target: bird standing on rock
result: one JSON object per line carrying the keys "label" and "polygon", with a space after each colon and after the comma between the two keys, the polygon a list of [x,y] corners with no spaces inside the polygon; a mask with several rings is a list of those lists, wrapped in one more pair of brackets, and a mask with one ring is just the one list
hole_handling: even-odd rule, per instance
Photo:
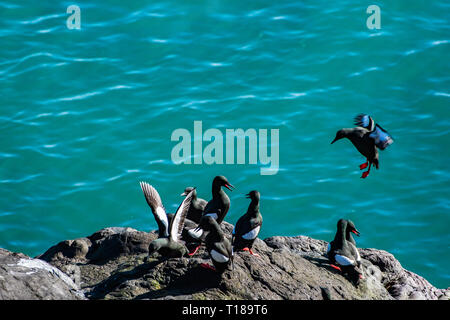
{"label": "bird standing on rock", "polygon": [[222,273],[227,269],[229,264],[232,263],[232,249],[231,244],[226,237],[220,226],[216,220],[211,216],[205,216],[202,220],[200,225],[202,229],[208,232],[205,238],[205,242],[206,248],[212,261],[214,266],[208,264],[202,263],[201,266],[208,269],[211,269],[220,273]]}
{"label": "bird standing on rock", "polygon": [[189,252],[184,243],[180,241],[182,231],[183,231],[185,221],[193,196],[194,189],[187,195],[178,208],[169,224],[165,210],[163,206],[159,195],[155,188],[147,183],[141,182],[140,184],[146,199],[152,210],[159,226],[163,227],[163,230],[159,229],[159,234],[162,235],[150,243],[149,248],[149,256],[156,252],[166,257],[178,257],[187,256]]}
{"label": "bird standing on rock", "polygon": [[252,250],[252,246],[260,231],[262,224],[263,219],[261,214],[259,210],[260,194],[257,190],[253,190],[245,196],[251,200],[251,202],[246,213],[239,218],[232,233],[232,242],[233,252],[241,250],[248,251],[253,255],[258,256],[258,254],[255,254]]}
{"label": "bird standing on rock", "polygon": [[394,142],[392,138],[382,127],[375,123],[373,119],[368,114],[360,114],[355,117],[355,124],[358,126],[354,128],[345,128],[337,131],[335,139],[330,143],[332,144],[338,140],[345,138],[348,138],[357,149],[367,160],[366,162],[360,165],[360,171],[368,167],[367,171],[363,172],[361,178],[365,178],[369,175],[372,164],[378,169],[379,167],[379,158],[378,149],[383,150]]}
{"label": "bird standing on rock", "polygon": [[[359,281],[362,277],[361,262],[361,258],[358,250],[354,244],[350,241],[346,240],[346,236],[348,221],[344,219],[340,219],[337,224],[337,231],[334,240],[330,242],[329,247],[327,250],[327,255],[332,264],[330,265],[334,268],[344,273],[349,275],[352,281]],[[357,231],[355,227],[356,233]]]}
{"label": "bird standing on rock", "polygon": [[224,219],[230,207],[230,200],[226,193],[223,191],[222,187],[225,187],[232,192],[235,187],[229,183],[226,177],[222,176],[217,176],[213,179],[212,188],[212,200],[209,201],[204,209],[203,216],[212,216],[216,220],[219,225]]}
{"label": "bird standing on rock", "polygon": [[[350,242],[355,246],[356,246],[356,243],[351,233],[353,233],[359,237],[360,235],[360,233],[356,228],[354,224],[351,220],[344,220],[345,224],[346,222],[345,235],[345,239]],[[328,244],[327,250],[327,254],[330,251],[333,246],[334,248],[334,240]]]}
{"label": "bird standing on rock", "polygon": [[[213,218],[219,225],[224,219],[230,207],[230,200],[226,193],[222,189],[223,186],[233,192],[234,186],[229,183],[226,177],[222,176],[217,176],[213,179],[212,186],[212,198],[207,204],[203,212],[203,214],[198,227],[188,231],[189,236],[191,237],[193,241],[203,241],[206,235],[201,227],[201,223],[204,218],[209,216]],[[190,254],[194,254],[200,246],[199,244]]]}

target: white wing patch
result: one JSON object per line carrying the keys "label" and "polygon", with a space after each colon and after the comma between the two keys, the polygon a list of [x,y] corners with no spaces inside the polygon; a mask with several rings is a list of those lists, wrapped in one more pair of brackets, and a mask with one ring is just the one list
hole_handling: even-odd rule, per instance
{"label": "white wing patch", "polygon": [[212,259],[217,262],[222,263],[228,262],[229,258],[226,256],[220,253],[213,249],[210,253]]}
{"label": "white wing patch", "polygon": [[355,263],[355,261],[345,256],[340,255],[336,254],[335,257],[336,262],[340,265],[343,266],[347,266],[354,265]]}
{"label": "white wing patch", "polygon": [[242,235],[242,238],[247,240],[251,240],[255,239],[258,235],[260,230],[260,226],[257,226],[257,227],[246,233],[247,234]]}
{"label": "white wing patch", "polygon": [[217,220],[218,216],[217,213],[207,213],[209,214],[205,214],[205,216],[210,216]]}
{"label": "white wing patch", "polygon": [[162,223],[165,226],[166,236],[168,235],[168,222],[167,215],[163,207],[157,207],[156,210],[156,214],[158,218]]}
{"label": "white wing patch", "polygon": [[188,234],[192,237],[196,239],[198,239],[202,236],[203,232],[203,229],[200,229],[196,231],[196,229],[190,229],[192,230],[188,230]]}

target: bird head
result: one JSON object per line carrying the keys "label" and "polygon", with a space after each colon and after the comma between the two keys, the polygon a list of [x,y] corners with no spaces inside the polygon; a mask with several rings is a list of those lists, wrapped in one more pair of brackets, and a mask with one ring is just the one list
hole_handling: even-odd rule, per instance
{"label": "bird head", "polygon": [[223,186],[231,191],[233,191],[233,190],[235,187],[229,183],[226,177],[222,176],[216,176],[213,181],[213,185],[219,186],[221,187]]}
{"label": "bird head", "polygon": [[341,139],[346,137],[346,131],[344,129],[340,129],[342,130],[337,131],[335,139],[330,143],[332,144],[337,141]]}
{"label": "bird head", "polygon": [[[184,191],[181,195],[182,196],[187,196],[191,191],[196,189],[196,187],[186,187]],[[196,192],[195,190],[194,192]],[[195,196],[195,193],[194,194]]]}
{"label": "bird head", "polygon": [[250,191],[247,195],[246,193],[246,198],[251,199],[253,201],[257,200],[257,202],[260,198],[260,194],[257,190],[254,190]]}
{"label": "bird head", "polygon": [[360,235],[360,233],[356,228],[354,224],[351,220],[347,220],[347,229],[348,231],[353,233],[359,237]]}

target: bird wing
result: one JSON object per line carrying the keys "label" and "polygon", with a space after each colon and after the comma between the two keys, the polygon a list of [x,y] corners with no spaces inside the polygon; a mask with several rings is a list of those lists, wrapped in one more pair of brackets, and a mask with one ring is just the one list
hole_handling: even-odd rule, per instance
{"label": "bird wing", "polygon": [[173,241],[177,242],[180,238],[184,227],[186,217],[192,200],[193,194],[195,189],[193,189],[185,198],[180,205],[177,210],[171,222],[169,230],[170,230],[170,237]]}
{"label": "bird wing", "polygon": [[394,142],[393,138],[390,135],[387,131],[383,129],[380,125],[376,124],[375,129],[370,133],[369,137],[373,139],[375,141],[375,145],[380,149],[383,150]]}
{"label": "bird wing", "polygon": [[240,235],[243,239],[248,240],[255,240],[258,235],[260,231],[262,224],[262,217],[260,214],[256,217],[253,217],[246,221],[245,222],[242,227],[244,227],[240,231]]}
{"label": "bird wing", "polygon": [[243,230],[248,229],[250,229],[250,221],[246,219],[248,219],[248,218],[246,214],[245,214],[241,216],[236,223],[234,228],[233,230],[233,234],[236,236],[241,236],[243,232]]}
{"label": "bird wing", "polygon": [[348,137],[351,141],[352,138],[360,139],[364,138],[364,136],[370,132],[367,128],[360,127],[357,127],[349,129],[348,133]]}
{"label": "bird wing", "polygon": [[369,115],[365,114],[358,114],[354,119],[354,121],[355,125],[368,129],[369,131],[373,131],[375,127],[375,123],[371,117]]}
{"label": "bird wing", "polygon": [[348,243],[353,256],[355,257],[355,261],[359,264],[361,260],[361,258],[359,252],[357,248],[353,243],[349,242]]}
{"label": "bird wing", "polygon": [[218,262],[223,263],[227,262],[232,255],[231,248],[231,246],[228,240],[224,239],[224,241],[217,243],[214,244],[210,251],[211,258],[215,261]]}
{"label": "bird wing", "polygon": [[217,251],[214,249],[213,248],[210,252],[210,255],[213,260],[220,263],[224,263],[229,261],[229,256],[226,255],[221,253],[222,252]]}
{"label": "bird wing", "polygon": [[355,264],[355,260],[352,259],[343,255],[336,254],[335,257],[336,262],[340,265],[343,266],[348,266],[353,265]]}
{"label": "bird wing", "polygon": [[242,238],[248,240],[254,240],[258,236],[261,226],[259,225],[257,226],[246,233],[242,235]]}
{"label": "bird wing", "polygon": [[163,205],[159,194],[155,188],[149,184],[145,182],[140,182],[141,189],[144,193],[145,198],[153,213],[157,222],[161,222],[157,224],[159,227],[160,223],[165,226],[166,230],[168,230],[168,225],[169,225],[167,216],[166,211]]}

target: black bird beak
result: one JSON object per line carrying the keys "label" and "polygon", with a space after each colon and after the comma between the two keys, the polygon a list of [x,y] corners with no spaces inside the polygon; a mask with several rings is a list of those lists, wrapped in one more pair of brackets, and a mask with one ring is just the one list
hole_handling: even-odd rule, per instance
{"label": "black bird beak", "polygon": [[332,144],[338,140],[336,137],[331,143]]}
{"label": "black bird beak", "polygon": [[236,188],[232,185],[228,183],[224,185],[225,187],[231,191],[234,191],[232,190]]}
{"label": "black bird beak", "polygon": [[250,194],[249,193],[245,195],[247,199],[248,198],[251,198]]}
{"label": "black bird beak", "polygon": [[358,230],[354,229],[355,230],[350,231],[359,237],[360,236],[360,232]]}

